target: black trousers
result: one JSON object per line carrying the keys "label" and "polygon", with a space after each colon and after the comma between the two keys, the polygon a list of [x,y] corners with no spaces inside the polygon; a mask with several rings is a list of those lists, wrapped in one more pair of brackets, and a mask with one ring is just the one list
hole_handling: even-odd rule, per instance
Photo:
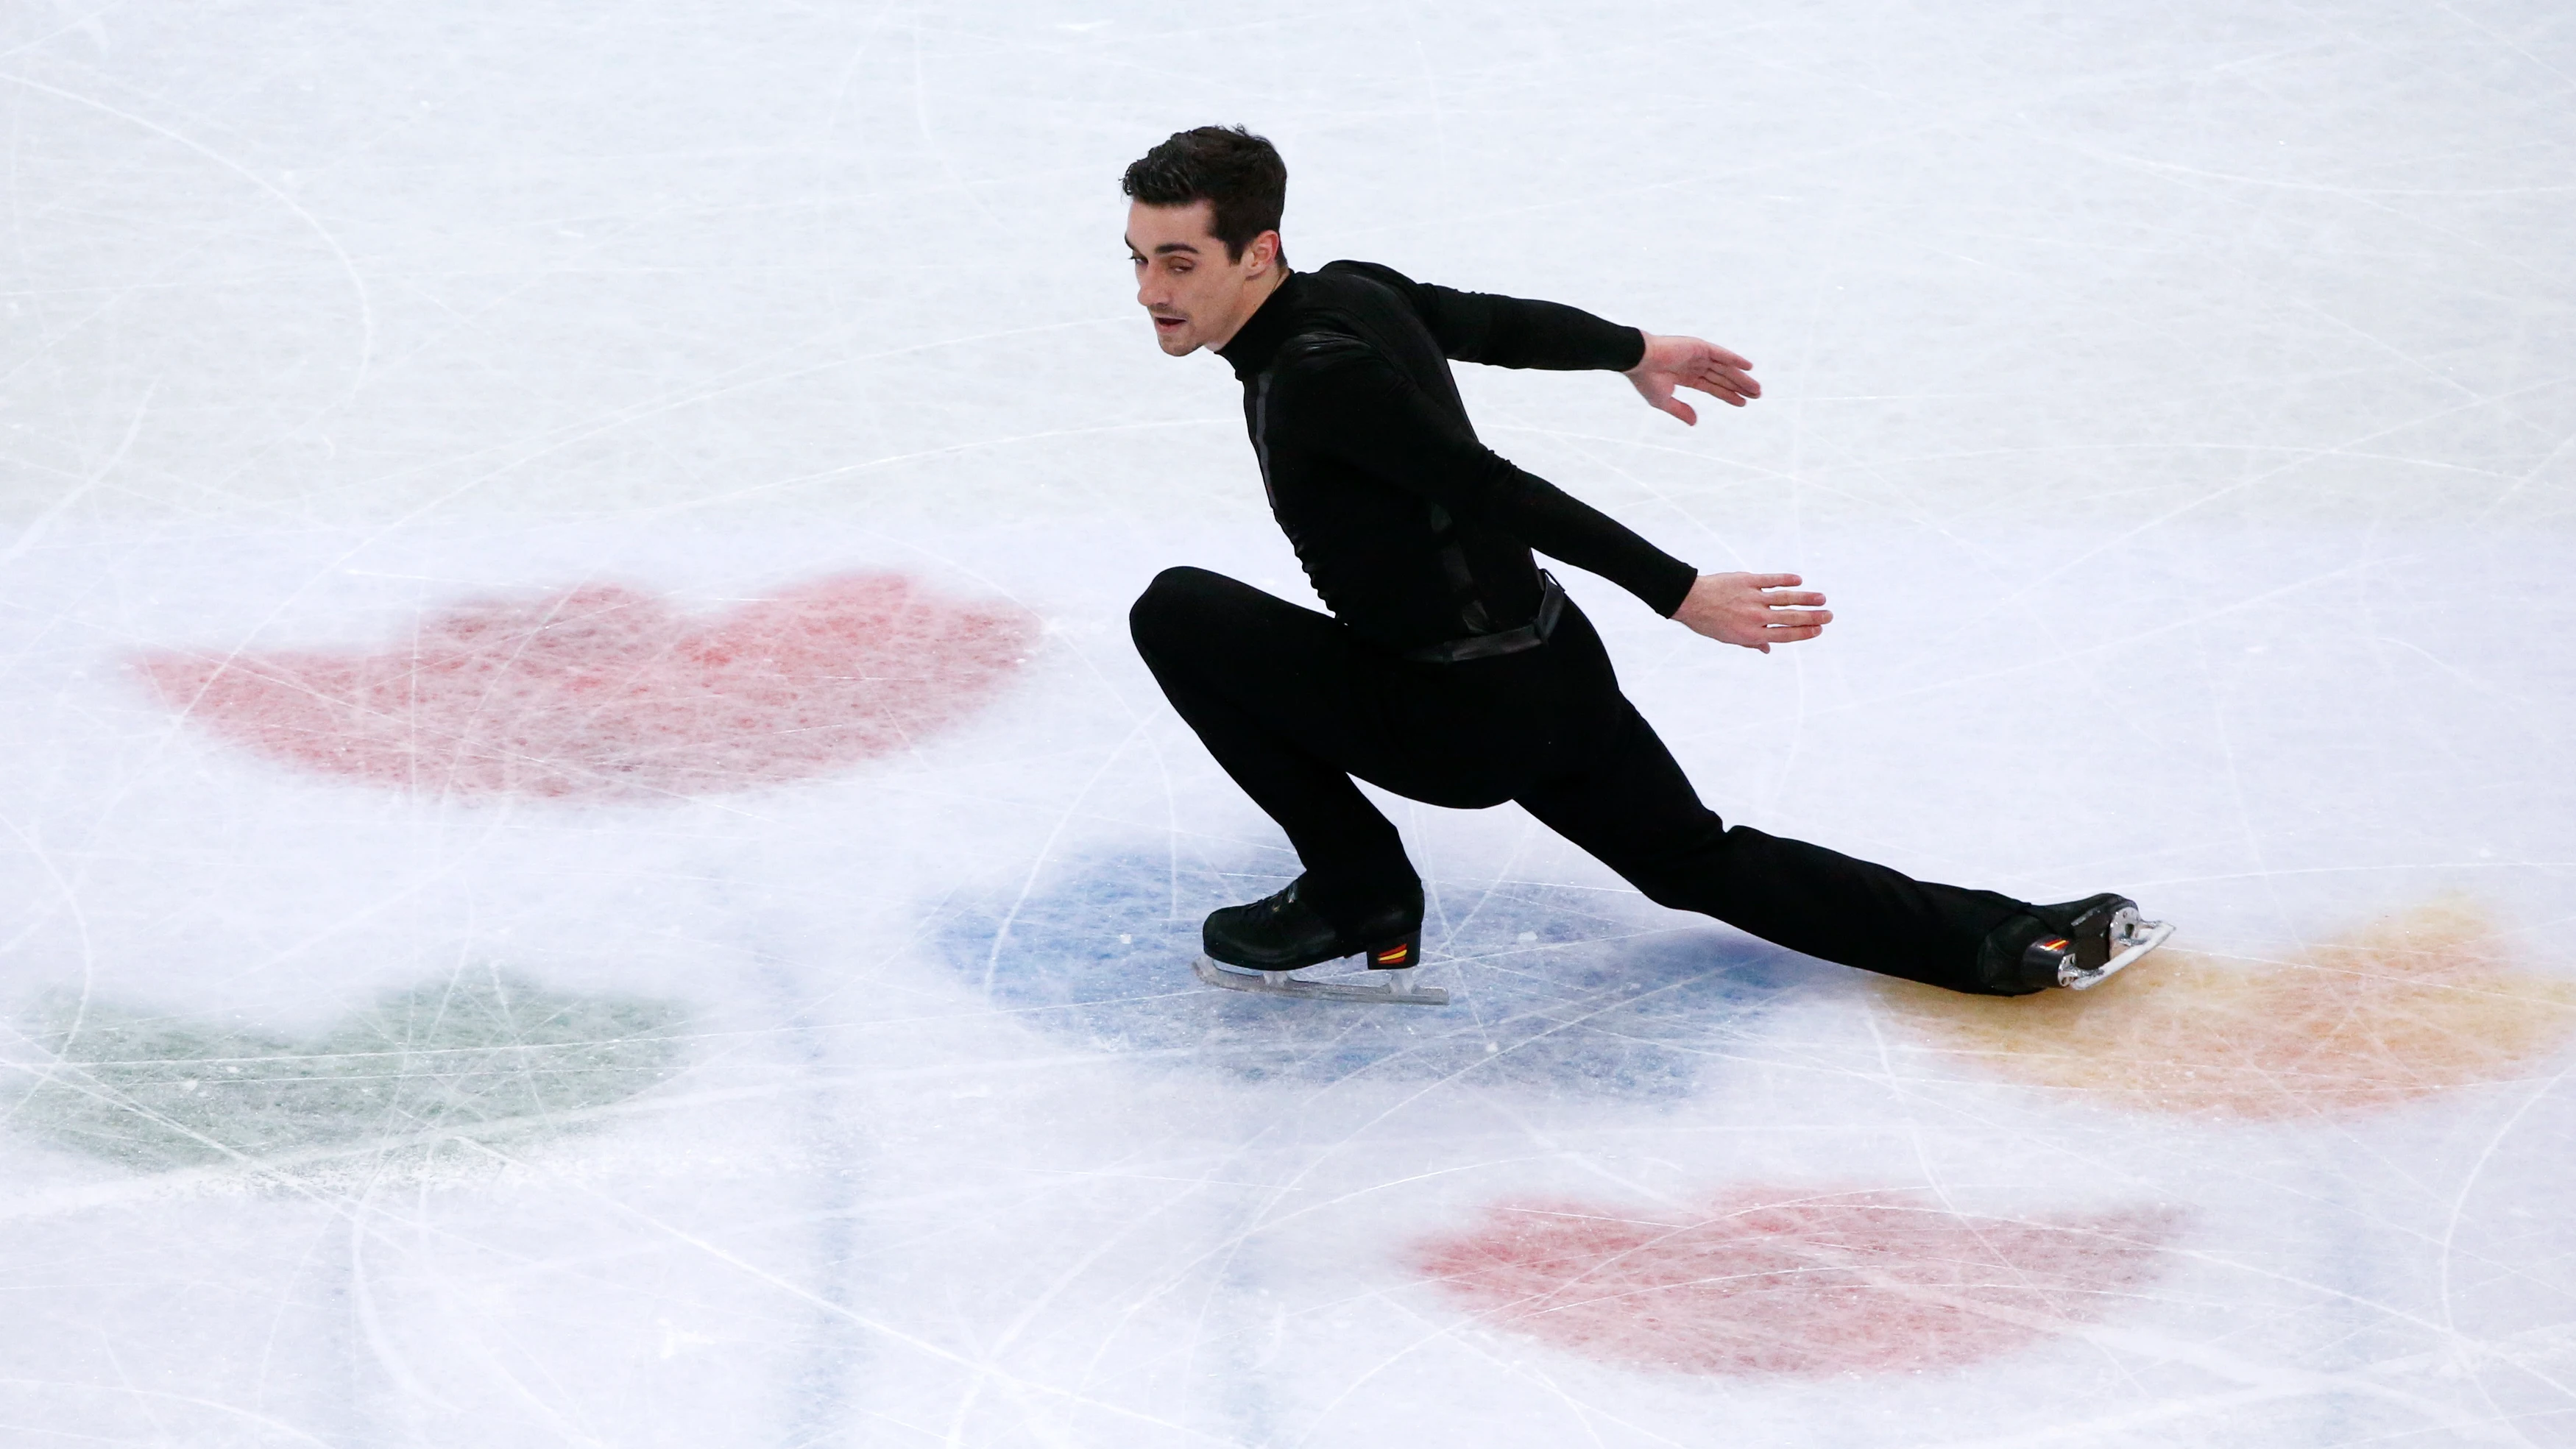
{"label": "black trousers", "polygon": [[1306,868],[1300,895],[1329,920],[1350,920],[1399,898],[1418,881],[1394,825],[1351,783],[1354,776],[1411,799],[1453,808],[1484,808],[1512,799],[1662,905],[1705,913],[1773,943],[1831,961],[1965,991],[1987,990],[1976,971],[1982,939],[2023,904],[1995,893],[1917,881],[1891,869],[1742,826],[1729,828],[1704,805],[1661,741],[1622,693],[1598,635],[1571,601],[1547,644],[1518,654],[1451,665],[1408,661],[1364,641],[1333,620],[1204,569],[1174,568],[1161,573],[1130,610],[1134,642],[1169,699],[1233,779],[1283,828]]}

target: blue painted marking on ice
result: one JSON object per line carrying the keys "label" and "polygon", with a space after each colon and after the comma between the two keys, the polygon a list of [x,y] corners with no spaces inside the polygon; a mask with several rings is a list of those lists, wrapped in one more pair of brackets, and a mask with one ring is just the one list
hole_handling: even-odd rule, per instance
{"label": "blue painted marking on ice", "polygon": [[1774,1001],[1850,974],[1716,926],[1668,917],[1619,892],[1515,883],[1468,889],[1431,883],[1422,981],[1451,989],[1450,1007],[1420,1008],[1262,998],[1206,987],[1190,974],[1206,911],[1281,889],[1295,868],[1218,870],[1158,857],[1120,857],[1083,866],[1033,890],[1014,907],[972,906],[950,919],[942,934],[947,957],[1003,1010],[1107,1052],[1157,1055],[1251,1078],[1323,1083],[1372,1072],[1416,1079],[1449,1077],[1623,1096],[1668,1097],[1692,1091],[1703,1061],[1721,1056]]}

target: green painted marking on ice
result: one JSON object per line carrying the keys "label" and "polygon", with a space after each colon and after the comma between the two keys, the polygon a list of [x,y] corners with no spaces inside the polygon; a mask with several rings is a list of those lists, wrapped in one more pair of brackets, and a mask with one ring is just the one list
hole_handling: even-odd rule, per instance
{"label": "green painted marking on ice", "polygon": [[580,1125],[566,1116],[624,1100],[669,1077],[680,1065],[682,1013],[675,1004],[651,999],[555,994],[507,975],[430,984],[392,996],[308,1041],[205,1027],[170,1017],[58,996],[47,1002],[36,1038],[54,1057],[15,1120],[68,1146],[149,1171],[300,1155],[371,1143],[416,1159],[458,1150],[459,1141],[558,1135]]}

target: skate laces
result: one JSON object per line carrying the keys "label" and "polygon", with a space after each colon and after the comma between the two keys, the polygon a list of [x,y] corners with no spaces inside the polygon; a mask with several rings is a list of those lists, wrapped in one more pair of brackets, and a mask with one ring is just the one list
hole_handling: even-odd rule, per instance
{"label": "skate laces", "polygon": [[1292,905],[1296,904],[1298,882],[1293,881],[1281,891],[1254,903],[1252,910],[1263,921],[1274,920]]}

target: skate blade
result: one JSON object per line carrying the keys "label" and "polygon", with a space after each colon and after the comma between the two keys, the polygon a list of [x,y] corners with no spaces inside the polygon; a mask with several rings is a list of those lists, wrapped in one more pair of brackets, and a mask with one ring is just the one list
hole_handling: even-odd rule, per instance
{"label": "skate blade", "polygon": [[2157,948],[2173,935],[2175,928],[2172,924],[2134,919],[2124,922],[2114,917],[2113,940],[2122,947],[2098,970],[2084,971],[2069,964],[2062,967],[2059,985],[2076,990],[2090,989]]}
{"label": "skate blade", "polygon": [[1412,969],[1370,971],[1371,982],[1305,979],[1290,972],[1266,972],[1227,967],[1203,955],[1193,962],[1194,973],[1204,982],[1224,989],[1268,996],[1376,1004],[1446,1006],[1450,997],[1445,989],[1412,986]]}

